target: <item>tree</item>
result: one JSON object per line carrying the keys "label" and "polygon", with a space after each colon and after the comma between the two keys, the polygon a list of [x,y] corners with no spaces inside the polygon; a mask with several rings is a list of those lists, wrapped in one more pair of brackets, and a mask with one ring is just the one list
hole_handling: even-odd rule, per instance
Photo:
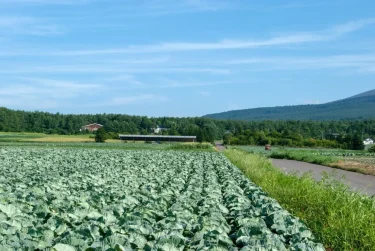
{"label": "tree", "polygon": [[223,143],[226,145],[230,145],[233,137],[232,133],[228,133],[224,135],[223,139]]}
{"label": "tree", "polygon": [[103,127],[99,128],[96,132],[95,138],[95,142],[101,143],[105,142],[108,138],[108,136],[105,129],[103,128],[105,127]]}
{"label": "tree", "polygon": [[369,152],[374,153],[375,153],[375,145],[372,145],[368,150]]}
{"label": "tree", "polygon": [[353,138],[353,150],[364,150],[365,147],[361,137],[359,134],[356,134]]}
{"label": "tree", "polygon": [[197,134],[197,142],[202,143],[204,140],[204,135],[202,129],[200,129]]}

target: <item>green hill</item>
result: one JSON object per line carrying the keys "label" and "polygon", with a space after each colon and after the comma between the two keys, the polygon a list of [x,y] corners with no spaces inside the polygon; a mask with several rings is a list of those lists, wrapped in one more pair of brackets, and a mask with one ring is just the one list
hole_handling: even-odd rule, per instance
{"label": "green hill", "polygon": [[353,96],[345,99],[318,105],[300,105],[292,106],[270,107],[250,109],[236,110],[213,114],[205,115],[204,117],[219,119],[244,120],[316,120],[320,121],[327,120],[352,120],[375,119],[375,89],[370,91]]}

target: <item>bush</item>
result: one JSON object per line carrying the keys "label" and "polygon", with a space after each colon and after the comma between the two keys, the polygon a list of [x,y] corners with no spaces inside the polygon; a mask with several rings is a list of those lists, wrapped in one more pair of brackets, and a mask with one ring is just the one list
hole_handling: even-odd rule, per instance
{"label": "bush", "polygon": [[211,150],[213,149],[213,145],[209,143],[181,143],[183,144],[178,144],[170,146],[169,149],[178,150],[178,149],[183,150],[191,150],[200,149]]}
{"label": "bush", "polygon": [[370,152],[375,153],[375,145],[373,145],[367,150]]}
{"label": "bush", "polygon": [[100,143],[104,143],[108,138],[108,136],[104,128],[102,127],[100,128],[96,131],[95,140],[95,142]]}
{"label": "bush", "polygon": [[110,133],[106,133],[108,134],[108,138],[111,139],[119,139],[119,134],[112,132],[108,132]]}

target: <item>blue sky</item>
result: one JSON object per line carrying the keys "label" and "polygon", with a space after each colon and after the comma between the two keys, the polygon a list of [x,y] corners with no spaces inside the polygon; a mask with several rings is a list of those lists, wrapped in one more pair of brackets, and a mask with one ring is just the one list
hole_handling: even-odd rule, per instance
{"label": "blue sky", "polygon": [[345,0],[283,1],[157,0],[0,0],[0,105],[13,109],[32,110],[66,113],[117,113],[153,116],[196,116],[228,110],[272,106],[323,103],[346,97],[375,88],[375,1]]}

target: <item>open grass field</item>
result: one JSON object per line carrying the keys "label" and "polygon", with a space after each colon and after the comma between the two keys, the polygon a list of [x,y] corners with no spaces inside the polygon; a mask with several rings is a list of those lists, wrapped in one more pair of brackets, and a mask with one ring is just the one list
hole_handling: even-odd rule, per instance
{"label": "open grass field", "polygon": [[0,202],[0,250],[146,250],[314,250],[319,251],[324,249],[304,223],[281,207],[277,201],[271,198],[259,187],[248,179],[220,153],[172,151],[154,151],[144,150],[130,151],[94,149],[56,149],[8,147],[0,149]]}
{"label": "open grass field", "polygon": [[12,133],[0,132],[0,142],[94,142],[94,138],[90,138],[90,135],[51,135],[40,133]]}
{"label": "open grass field", "polygon": [[316,149],[296,148],[272,147],[272,151],[265,151],[264,147],[256,146],[232,146],[229,148],[240,149],[250,153],[261,154],[268,157],[278,159],[288,159],[301,161],[328,166],[345,170],[358,172],[371,175],[375,175],[375,153],[371,153],[367,151],[359,151],[336,149]]}

